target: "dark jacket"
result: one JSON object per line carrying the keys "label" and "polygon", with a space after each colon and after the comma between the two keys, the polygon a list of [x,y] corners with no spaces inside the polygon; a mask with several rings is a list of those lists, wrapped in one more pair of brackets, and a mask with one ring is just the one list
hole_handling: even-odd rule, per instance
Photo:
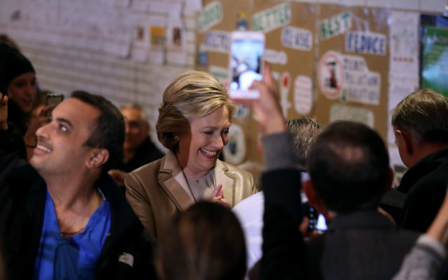
{"label": "dark jacket", "polygon": [[117,168],[118,169],[125,172],[131,172],[136,169],[151,162],[159,159],[163,157],[164,155],[155,145],[148,136],[145,140],[137,149],[133,158],[127,162],[122,161]]}
{"label": "dark jacket", "polygon": [[261,263],[261,279],[387,279],[391,279],[399,269],[403,258],[411,249],[419,234],[414,232],[396,230],[393,224],[385,217],[375,211],[357,212],[346,215],[340,215],[330,223],[328,231],[322,235],[311,239],[305,243],[299,229],[301,220],[300,173],[292,169],[284,169],[265,173],[262,178],[262,184],[265,195],[265,205],[263,239],[263,255]]}
{"label": "dark jacket", "polygon": [[[39,246],[43,223],[45,205],[46,189],[45,182],[31,165],[17,158],[15,154],[7,153],[0,146],[0,170],[8,171],[0,179],[0,232],[2,236],[3,251],[8,272],[9,279],[32,279],[35,260]],[[104,244],[97,263],[97,279],[156,279],[153,261],[153,248],[151,239],[114,181],[109,175],[105,174],[98,180],[96,186],[102,191],[110,205],[111,211],[111,222],[109,234]],[[125,252],[129,261],[129,255],[133,255],[133,263],[132,267],[121,257]],[[0,140],[0,145],[4,142],[4,138]]]}
{"label": "dark jacket", "polygon": [[408,229],[423,232],[427,230],[437,214],[444,200],[448,181],[448,149],[442,149],[423,158],[414,165],[406,172],[401,181],[398,191],[407,194],[404,204],[402,214],[402,227]]}

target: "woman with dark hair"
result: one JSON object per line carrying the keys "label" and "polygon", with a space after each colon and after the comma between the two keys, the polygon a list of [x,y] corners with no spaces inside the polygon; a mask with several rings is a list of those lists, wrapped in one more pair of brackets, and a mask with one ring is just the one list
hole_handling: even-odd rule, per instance
{"label": "woman with dark hair", "polygon": [[[15,49],[3,43],[0,43],[0,94],[9,96],[8,109],[8,123],[13,124],[11,127],[15,132],[23,138],[27,147],[35,147],[37,141],[35,133],[40,126],[39,124],[48,120],[44,115],[47,109],[42,110],[42,117],[35,120],[38,124],[30,126],[31,115],[37,91],[36,86],[36,74],[33,66],[28,59]],[[27,158],[25,154],[21,152],[21,157]],[[26,153],[24,147],[22,150]]]}
{"label": "woman with dark hair", "polygon": [[244,278],[246,269],[246,252],[244,236],[240,225],[234,214],[227,208],[217,203],[201,202],[194,205],[184,212],[177,216],[165,235],[161,238],[157,253],[156,269],[160,280],[200,280],[229,279],[236,280]]}

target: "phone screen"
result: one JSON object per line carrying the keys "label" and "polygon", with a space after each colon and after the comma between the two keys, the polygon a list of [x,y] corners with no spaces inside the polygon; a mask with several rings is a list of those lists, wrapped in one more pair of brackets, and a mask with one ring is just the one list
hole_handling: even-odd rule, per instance
{"label": "phone screen", "polygon": [[308,217],[309,219],[309,230],[312,230],[323,231],[327,230],[327,227],[325,219],[323,215],[318,213],[313,207],[309,207]]}
{"label": "phone screen", "polygon": [[232,76],[230,83],[230,90],[247,91],[252,84],[254,80],[262,80],[262,73],[261,75],[262,68],[261,61],[264,50],[264,42],[262,41],[251,39],[237,39],[232,42],[231,49],[231,61],[230,63]]}
{"label": "phone screen", "polygon": [[48,111],[46,115],[49,116],[51,115],[51,111],[60,103],[64,100],[64,96],[63,94],[55,93],[47,93],[45,103],[45,105],[53,105],[53,108],[49,111]]}

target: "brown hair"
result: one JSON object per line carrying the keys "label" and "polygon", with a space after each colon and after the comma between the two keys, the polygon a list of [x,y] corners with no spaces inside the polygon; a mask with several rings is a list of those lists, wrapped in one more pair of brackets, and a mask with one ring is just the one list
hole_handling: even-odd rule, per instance
{"label": "brown hair", "polygon": [[448,98],[430,89],[422,89],[409,95],[405,98],[394,108],[392,118],[392,124],[395,129],[406,130],[411,136],[414,143],[418,143],[422,141],[437,142],[447,142],[448,138]]}
{"label": "brown hair", "polygon": [[229,116],[233,115],[237,107],[229,98],[226,89],[212,76],[204,72],[196,71],[188,71],[177,78],[167,87],[163,95],[163,102],[159,110],[159,115],[156,127],[158,137],[160,142],[167,148],[174,151],[177,147],[177,143],[174,139],[174,134],[182,132],[189,128],[189,124],[193,119],[207,116],[220,107],[225,105],[229,110]]}
{"label": "brown hair", "polygon": [[174,222],[162,238],[157,251],[157,259],[159,266],[158,272],[161,279],[172,280],[180,279],[185,280],[243,279],[246,271],[246,252],[244,235],[241,227],[236,217],[230,210],[219,204],[210,202],[199,202],[175,218]]}

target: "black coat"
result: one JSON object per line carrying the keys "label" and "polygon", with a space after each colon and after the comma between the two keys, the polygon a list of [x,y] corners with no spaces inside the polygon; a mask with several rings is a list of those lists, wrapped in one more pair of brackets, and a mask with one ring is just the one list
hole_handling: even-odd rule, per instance
{"label": "black coat", "polygon": [[164,155],[155,145],[148,136],[143,143],[138,147],[133,158],[127,162],[122,161],[117,168],[118,169],[125,172],[131,172],[136,169],[151,162],[159,159],[163,157]]}
{"label": "black coat", "polygon": [[448,149],[444,149],[433,153],[423,158],[414,165],[406,172],[401,181],[398,191],[407,194],[405,200],[402,212],[402,227],[408,229],[422,232],[426,232],[432,222],[435,218],[443,202],[447,188],[448,178]]}
{"label": "black coat", "polygon": [[[19,279],[31,279],[33,274],[35,260],[39,246],[43,223],[45,205],[46,189],[45,181],[32,167],[23,160],[17,158],[15,154],[8,153],[0,147],[0,171],[4,171],[0,179],[0,232],[2,236],[2,247],[8,274],[10,280]],[[96,186],[102,191],[111,208],[111,223],[109,232],[100,254],[97,264],[96,279],[156,279],[153,261],[153,245],[152,240],[140,222],[117,185],[109,175],[105,174],[97,181]],[[124,253],[133,256],[133,263],[132,267],[125,262],[118,260]],[[7,138],[1,138],[0,144]],[[5,133],[1,132],[0,137]]]}
{"label": "black coat", "polygon": [[419,234],[415,232],[396,230],[393,224],[379,213],[372,211],[361,211],[336,217],[329,225],[328,231],[322,235],[305,242],[299,230],[301,220],[300,173],[293,169],[284,169],[265,173],[262,178],[262,185],[265,196],[265,206],[263,236],[263,254],[260,273],[261,279],[380,279],[391,279],[399,269],[404,256],[408,253],[414,244]]}

